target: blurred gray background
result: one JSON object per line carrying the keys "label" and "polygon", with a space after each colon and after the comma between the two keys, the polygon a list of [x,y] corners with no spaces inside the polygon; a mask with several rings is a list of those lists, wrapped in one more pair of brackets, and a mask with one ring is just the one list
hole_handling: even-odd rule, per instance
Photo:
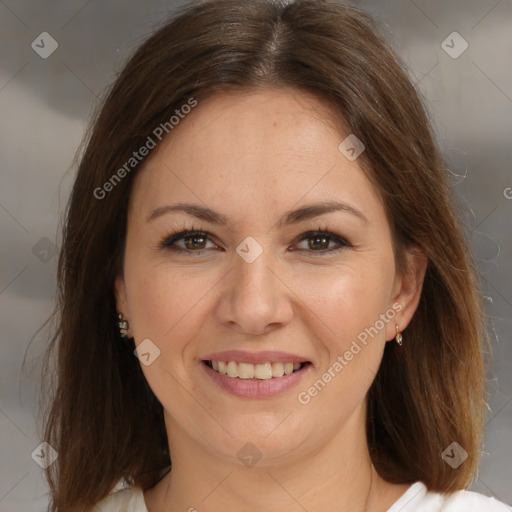
{"label": "blurred gray background", "polygon": [[[41,470],[31,455],[41,442],[36,426],[39,363],[49,332],[45,329],[35,334],[52,312],[61,221],[75,170],[73,159],[93,109],[133,49],[180,4],[174,1],[68,0],[0,0],[0,143],[1,155],[0,220],[1,232],[0,305],[0,512],[46,511],[47,489]],[[459,196],[461,213],[466,221],[481,271],[491,328],[494,361],[488,372],[489,408],[486,426],[486,439],[480,472],[470,488],[512,504],[511,468],[512,458],[512,351],[511,340],[512,320],[511,223],[512,201],[512,0],[359,0],[352,3],[377,15],[383,22],[384,31],[411,70],[412,77],[427,100],[443,151],[451,170],[453,187]]]}

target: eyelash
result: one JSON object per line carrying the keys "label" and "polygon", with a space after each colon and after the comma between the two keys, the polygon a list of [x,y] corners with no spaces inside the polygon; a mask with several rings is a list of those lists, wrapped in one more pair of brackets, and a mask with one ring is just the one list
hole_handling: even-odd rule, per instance
{"label": "eyelash", "polygon": [[[180,240],[196,236],[204,238],[212,242],[208,232],[191,228],[189,229],[184,229],[166,236],[160,243],[158,247],[163,250],[168,250],[177,253],[200,254],[208,249],[191,250],[187,249],[179,248],[173,244]],[[325,229],[319,228],[317,230],[309,231],[302,234],[296,243],[299,243],[305,240],[316,237],[325,237],[330,241],[339,244],[337,248],[320,251],[316,251],[307,249],[298,249],[298,251],[304,251],[313,253],[315,255],[324,255],[328,253],[333,253],[347,248],[354,247],[347,240],[342,237]]]}

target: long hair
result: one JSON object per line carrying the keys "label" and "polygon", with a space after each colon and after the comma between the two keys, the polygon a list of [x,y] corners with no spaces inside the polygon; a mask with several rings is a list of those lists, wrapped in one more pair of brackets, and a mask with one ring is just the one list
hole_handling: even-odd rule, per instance
{"label": "long hair", "polygon": [[[381,197],[391,227],[398,270],[403,270],[405,249],[417,245],[429,259],[418,309],[404,334],[407,343],[402,349],[388,342],[379,371],[368,393],[367,438],[373,463],[382,478],[398,484],[422,480],[431,491],[449,492],[466,487],[477,470],[482,425],[484,380],[481,345],[487,338],[485,316],[478,289],[477,273],[467,239],[460,227],[441,156],[424,106],[407,73],[368,14],[332,1],[306,0],[284,3],[261,0],[217,0],[187,4],[136,50],[109,91],[87,137],[67,209],[58,269],[58,298],[55,315],[56,328],[47,353],[46,365],[54,375],[43,435],[60,456],[47,470],[52,511],[82,512],[105,497],[120,478],[146,490],[157,482],[163,469],[171,464],[162,407],[146,382],[131,344],[121,342],[116,325],[114,279],[122,270],[128,203],[133,179],[143,163],[135,165],[118,180],[111,180],[156,129],[192,98],[199,102],[220,90],[288,87],[315,94],[364,144],[366,149],[358,161]],[[442,459],[441,454],[454,440],[465,449],[469,457],[456,471]],[[105,198],[97,191],[109,189]]]}

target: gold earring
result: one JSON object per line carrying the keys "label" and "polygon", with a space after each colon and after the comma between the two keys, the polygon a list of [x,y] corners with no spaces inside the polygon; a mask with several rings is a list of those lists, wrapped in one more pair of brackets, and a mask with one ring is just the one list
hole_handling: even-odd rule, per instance
{"label": "gold earring", "polygon": [[395,340],[398,344],[398,345],[402,346],[403,342],[403,338],[401,333],[400,333],[398,325],[397,324],[395,325],[397,334],[396,333]]}
{"label": "gold earring", "polygon": [[118,315],[119,320],[117,323],[118,327],[120,330],[120,334],[121,338],[126,338],[128,329],[129,327],[128,321],[123,319],[123,316],[120,312]]}

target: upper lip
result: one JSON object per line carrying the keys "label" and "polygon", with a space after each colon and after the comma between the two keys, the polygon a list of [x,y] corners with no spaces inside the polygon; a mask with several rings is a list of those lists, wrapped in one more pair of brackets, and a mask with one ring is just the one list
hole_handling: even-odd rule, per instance
{"label": "upper lip", "polygon": [[281,362],[285,363],[288,362],[299,363],[308,362],[308,359],[299,355],[278,351],[272,351],[250,352],[239,350],[229,350],[227,351],[217,352],[205,355],[201,360],[216,361],[232,361],[245,363],[260,364],[268,362]]}

